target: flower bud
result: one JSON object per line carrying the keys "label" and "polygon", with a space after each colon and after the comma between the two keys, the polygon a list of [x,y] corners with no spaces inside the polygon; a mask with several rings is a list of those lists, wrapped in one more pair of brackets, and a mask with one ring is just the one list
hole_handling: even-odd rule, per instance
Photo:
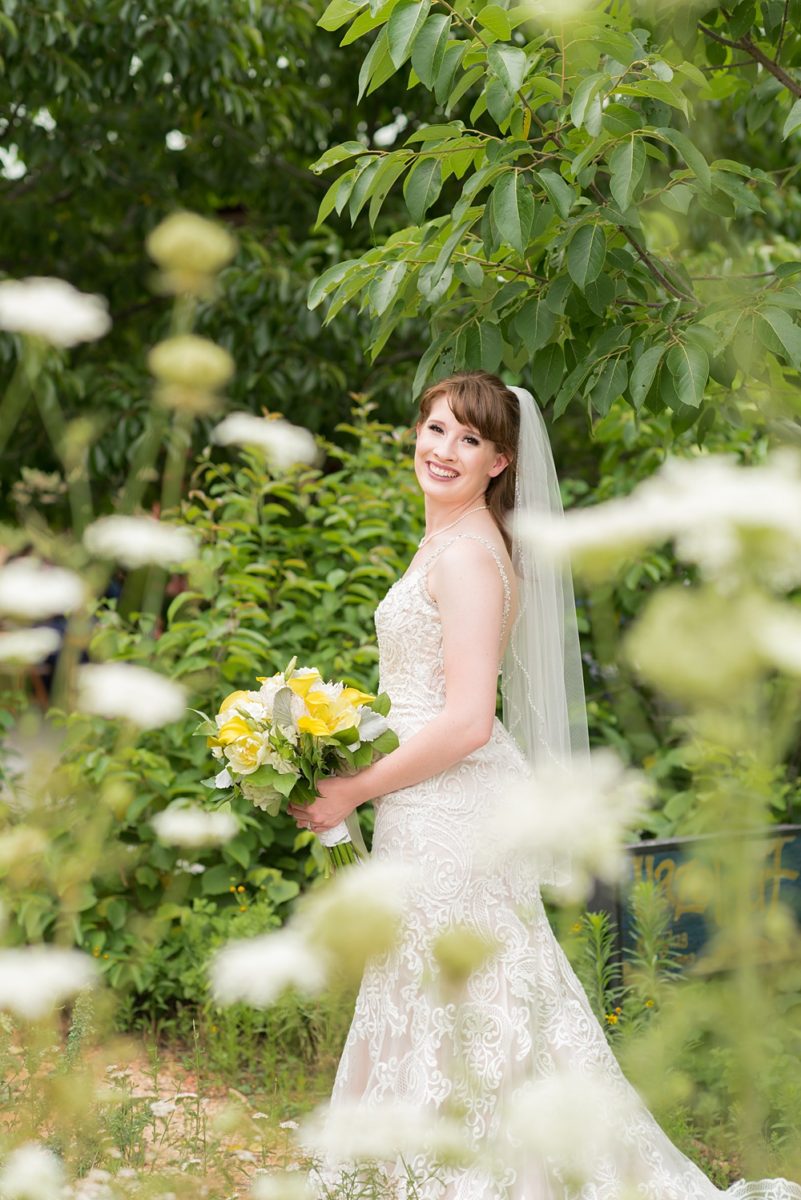
{"label": "flower bud", "polygon": [[149,368],[162,384],[208,392],[216,391],[229,381],[234,371],[234,362],[228,352],[209,340],[190,334],[170,338],[157,344],[148,355]]}
{"label": "flower bud", "polygon": [[146,241],[148,253],[160,267],[169,272],[204,275],[215,274],[230,262],[236,251],[236,241],[221,225],[189,212],[177,212],[166,218],[151,232]]}

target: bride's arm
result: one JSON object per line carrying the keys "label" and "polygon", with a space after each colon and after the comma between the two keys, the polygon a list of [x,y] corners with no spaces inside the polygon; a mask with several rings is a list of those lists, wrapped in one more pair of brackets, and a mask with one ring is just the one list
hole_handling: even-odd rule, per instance
{"label": "bride's arm", "polygon": [[319,786],[319,799],[307,808],[296,810],[301,819],[318,829],[333,826],[361,803],[420,782],[449,768],[486,743],[491,733],[495,713],[504,595],[497,564],[481,544],[464,538],[447,549],[433,566],[428,578],[429,591],[438,608],[442,626],[446,693],[445,705],[439,714],[396,750],[353,776],[326,779]]}

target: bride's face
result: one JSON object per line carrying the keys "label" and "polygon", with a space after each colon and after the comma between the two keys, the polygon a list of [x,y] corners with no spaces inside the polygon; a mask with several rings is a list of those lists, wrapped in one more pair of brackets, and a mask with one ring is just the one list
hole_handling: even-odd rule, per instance
{"label": "bride's face", "polygon": [[414,465],[417,478],[426,497],[456,504],[477,501],[483,496],[490,481],[506,467],[508,459],[497,451],[494,443],[484,438],[475,430],[457,421],[445,396],[439,396],[433,403],[427,419],[418,424]]}

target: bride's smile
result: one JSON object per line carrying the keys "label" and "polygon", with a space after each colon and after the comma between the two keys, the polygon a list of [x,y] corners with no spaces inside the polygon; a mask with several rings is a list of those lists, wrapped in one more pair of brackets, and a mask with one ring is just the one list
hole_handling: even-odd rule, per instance
{"label": "bride's smile", "polygon": [[494,444],[468,425],[461,424],[455,417],[445,396],[440,396],[432,404],[428,417],[417,426],[417,439],[414,462],[417,479],[426,497],[427,515],[434,517],[440,501],[451,512],[462,506],[468,507],[482,498],[491,479],[502,471],[507,463],[506,457],[498,452]]}

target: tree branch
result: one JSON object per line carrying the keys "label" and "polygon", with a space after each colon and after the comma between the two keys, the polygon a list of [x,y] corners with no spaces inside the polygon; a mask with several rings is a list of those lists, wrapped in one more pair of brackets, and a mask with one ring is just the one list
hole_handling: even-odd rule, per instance
{"label": "tree branch", "polygon": [[705,36],[727,47],[743,51],[760,64],[790,91],[795,97],[801,97],[801,85],[786,72],[777,62],[770,58],[748,37],[744,36],[736,41],[725,37],[712,29],[699,22],[698,27]]}
{"label": "tree branch", "polygon": [[[629,230],[617,222],[613,222],[630,244],[640,259],[654,278],[675,298],[684,301],[697,302],[694,296],[679,289],[669,280],[652,259],[645,248],[639,243]],[[591,185],[591,189],[600,206],[606,207],[607,201],[594,181]]]}

